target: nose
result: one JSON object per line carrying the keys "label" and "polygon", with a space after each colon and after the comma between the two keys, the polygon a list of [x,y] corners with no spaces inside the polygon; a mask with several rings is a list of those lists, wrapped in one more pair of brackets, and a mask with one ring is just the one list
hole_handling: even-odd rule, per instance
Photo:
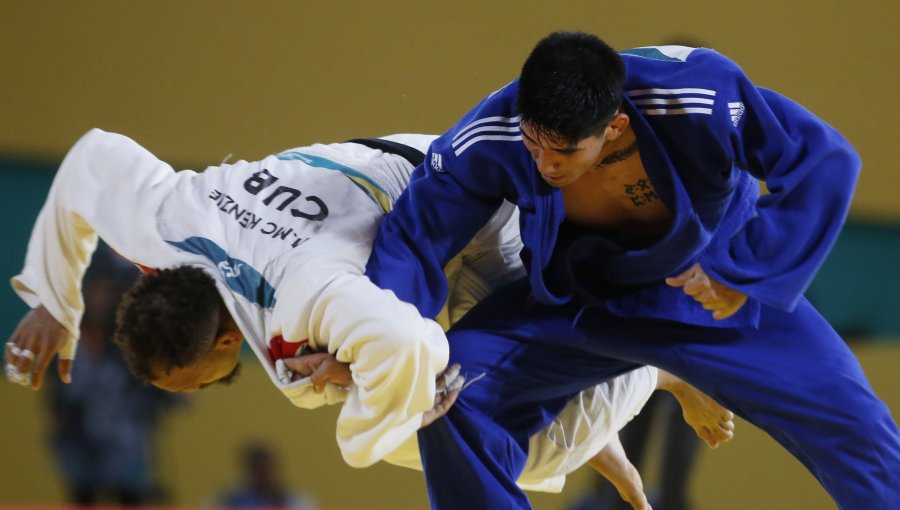
{"label": "nose", "polygon": [[559,163],[554,157],[551,151],[545,150],[541,148],[537,148],[535,152],[532,155],[538,168],[541,173],[548,173],[557,170],[559,167]]}

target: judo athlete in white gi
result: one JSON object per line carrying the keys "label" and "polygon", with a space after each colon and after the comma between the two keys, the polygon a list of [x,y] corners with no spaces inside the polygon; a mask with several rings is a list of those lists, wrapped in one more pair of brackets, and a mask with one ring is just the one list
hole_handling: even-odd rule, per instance
{"label": "judo athlete in white gi", "polygon": [[[155,359],[123,349],[133,372],[170,391],[192,391],[229,378],[237,365],[241,343],[245,338],[275,384],[297,407],[308,408],[343,402],[335,435],[346,463],[361,468],[384,459],[415,468],[419,465],[415,431],[448,410],[463,379],[450,377],[448,392],[435,382],[447,365],[448,347],[443,329],[498,285],[524,274],[517,257],[520,247],[516,209],[510,204],[503,208],[446,269],[453,288],[447,308],[436,321],[422,318],[415,308],[372,284],[363,274],[379,222],[403,190],[414,167],[408,154],[422,154],[434,136],[398,135],[381,139],[292,149],[260,160],[178,173],[129,138],[95,129],[82,136],[63,161],[32,233],[23,271],[11,281],[16,292],[33,308],[14,333],[5,351],[7,377],[36,388],[51,358],[58,353],[62,378],[66,379],[76,348],[76,334],[83,309],[80,283],[99,236],[115,251],[154,276],[144,276],[124,299],[136,302],[182,267],[192,268],[184,294],[168,307],[187,315],[180,323],[122,307],[119,327],[149,329],[151,349],[186,349],[193,339],[179,334],[212,316],[205,351],[171,354],[169,364],[153,365]],[[555,422],[535,436],[534,467],[522,475],[523,486],[559,491],[565,474],[594,457],[643,404],[657,384],[656,369],[642,368],[611,384],[594,387],[577,396]],[[731,414],[679,380],[674,385],[691,423],[711,446],[731,438]],[[333,357],[332,361],[347,364],[353,380],[347,387],[293,375],[289,368],[307,375],[316,368],[292,358],[306,349]],[[190,300],[207,285],[212,297]],[[625,472],[633,493],[640,480]]]}

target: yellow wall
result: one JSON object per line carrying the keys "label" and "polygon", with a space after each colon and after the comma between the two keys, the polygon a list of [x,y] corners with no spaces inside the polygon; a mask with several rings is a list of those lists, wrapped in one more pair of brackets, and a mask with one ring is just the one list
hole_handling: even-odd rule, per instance
{"label": "yellow wall", "polygon": [[900,103],[894,99],[894,86],[900,79],[896,58],[900,43],[900,8],[895,0],[794,2],[701,0],[689,2],[649,0],[643,2],[510,0],[437,2],[417,1],[199,1],[113,2],[98,0],[63,2],[0,0],[0,152],[59,158],[81,133],[94,126],[128,134],[167,160],[188,165],[219,163],[226,155],[249,159],[297,145],[404,131],[444,131],[479,98],[511,80],[536,39],[556,28],[574,28],[597,32],[618,48],[655,44],[677,38],[698,39],[736,59],[758,84],[776,89],[796,99],[842,130],[862,153],[866,166],[853,211],[868,216],[900,218],[900,201],[894,196],[900,182],[895,166]]}

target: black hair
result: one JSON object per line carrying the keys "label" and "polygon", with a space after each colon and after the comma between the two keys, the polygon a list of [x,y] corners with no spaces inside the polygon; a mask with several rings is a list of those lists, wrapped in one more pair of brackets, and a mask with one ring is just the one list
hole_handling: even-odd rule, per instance
{"label": "black hair", "polygon": [[580,32],[553,32],[537,44],[523,65],[519,82],[519,91],[517,106],[522,122],[528,124],[541,136],[561,137],[565,141],[573,144],[586,137],[600,133],[607,125],[621,105],[625,75],[624,63],[618,53],[596,36]]}
{"label": "black hair", "polygon": [[175,367],[183,367],[193,364],[213,349],[219,325],[222,303],[213,279],[201,269],[187,265],[142,275],[125,294],[117,310],[115,341],[134,375],[145,382],[151,382],[160,370],[167,372]]}

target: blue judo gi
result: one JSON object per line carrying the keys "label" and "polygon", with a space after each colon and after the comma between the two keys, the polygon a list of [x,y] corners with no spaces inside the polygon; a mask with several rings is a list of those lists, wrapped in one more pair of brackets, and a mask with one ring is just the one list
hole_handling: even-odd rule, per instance
{"label": "blue judo gi", "polygon": [[[809,468],[842,509],[900,509],[900,433],[886,406],[874,394],[856,360],[843,341],[802,296],[832,246],[845,219],[860,166],[859,158],[842,135],[790,99],[752,84],[736,64],[712,50],[670,46],[634,49],[621,53],[627,67],[623,111],[629,115],[652,187],[631,189],[634,205],[659,198],[674,214],[673,225],[663,237],[645,249],[626,249],[607,237],[566,222],[561,192],[543,181],[522,141],[515,104],[519,84],[515,81],[487,97],[434,143],[390,215],[382,223],[366,273],[377,284],[419,307],[423,315],[434,317],[447,297],[442,266],[461,249],[505,198],[519,205],[527,278],[497,293],[478,306],[448,334],[452,358],[471,376],[486,375],[466,389],[445,418],[418,433],[431,504],[438,509],[531,508],[515,481],[525,462],[529,435],[545,426],[577,391],[646,363],[677,374],[774,438]],[[698,261],[709,276],[750,296],[746,304],[731,318],[718,321],[680,289],[667,286],[663,278],[678,274]],[[770,194],[760,197],[758,179],[766,182]]]}

